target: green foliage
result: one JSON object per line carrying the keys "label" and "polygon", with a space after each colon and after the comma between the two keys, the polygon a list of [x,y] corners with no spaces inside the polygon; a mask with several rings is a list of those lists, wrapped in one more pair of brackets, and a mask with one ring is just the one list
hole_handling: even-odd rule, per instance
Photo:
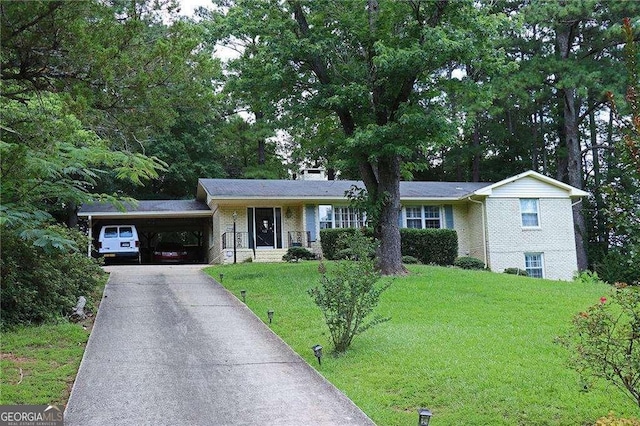
{"label": "green foliage", "polygon": [[307,249],[303,247],[290,247],[287,251],[287,253],[283,256],[283,260],[289,262],[297,262],[300,260],[312,260],[316,259],[316,255]]}
{"label": "green foliage", "polygon": [[416,257],[407,255],[403,255],[402,258],[403,265],[404,264],[419,264],[420,262]]}
{"label": "green foliage", "polygon": [[597,272],[594,272],[587,270],[579,272],[574,275],[574,281],[582,283],[589,285],[593,285],[597,284],[598,285],[605,284],[604,280],[601,280]]}
{"label": "green foliage", "polygon": [[335,229],[320,229],[320,239],[323,257],[329,260],[336,260],[340,258],[340,252],[346,249],[346,245],[340,243],[345,241],[344,235],[353,235],[356,233],[356,229],[352,228],[337,228]]}
{"label": "green foliage", "polygon": [[471,269],[480,270],[485,269],[484,261],[473,257],[459,257],[455,259],[453,264],[454,266],[465,269]]}
{"label": "green foliage", "polygon": [[340,261],[334,264],[332,270],[328,271],[322,262],[318,268],[321,275],[320,285],[312,288],[308,291],[314,302],[322,311],[326,324],[329,329],[335,353],[343,353],[348,349],[354,337],[375,325],[388,320],[378,316],[367,322],[364,321],[373,311],[378,304],[380,296],[390,285],[390,281],[379,286],[380,274],[376,269],[375,262],[369,254],[375,250],[373,241],[359,232],[349,235],[344,234],[342,243],[351,249],[352,260]]}
{"label": "green foliage", "polygon": [[[638,267],[640,260],[640,256],[635,256],[635,252],[630,245],[623,247],[618,247],[610,248],[608,252],[595,264],[595,269],[603,280],[611,284],[619,282],[627,283],[631,285],[636,285],[640,284],[640,272]],[[640,245],[640,240],[635,243]]]}
{"label": "green foliage", "polygon": [[504,271],[504,273],[509,274],[523,276],[528,276],[528,272],[524,269],[515,267],[511,268],[506,268]]}
{"label": "green foliage", "polygon": [[[211,32],[222,42],[241,44],[244,48],[240,57],[229,62],[231,79],[228,88],[247,103],[252,111],[276,122],[295,136],[309,136],[315,145],[293,140],[297,158],[335,166],[345,176],[360,176],[367,192],[353,195],[365,207],[376,236],[380,238],[379,264],[384,274],[404,273],[396,230],[399,205],[399,182],[403,171],[416,169],[428,163],[424,153],[448,145],[457,137],[459,117],[449,115],[442,86],[456,79],[448,71],[467,61],[472,62],[478,70],[495,71],[502,69],[504,52],[494,44],[499,29],[509,22],[506,15],[495,11],[482,2],[375,2],[363,3],[353,0],[333,0],[314,2],[259,2],[240,0],[231,3],[221,0],[209,17]],[[485,92],[483,98],[492,99],[493,92],[483,90],[487,85],[477,83],[476,92]]]}
{"label": "green foliage", "polygon": [[[104,277],[104,273],[95,260],[87,257],[85,251],[79,251],[56,249],[48,249],[48,244],[37,245],[2,227],[1,231],[2,247],[0,265],[2,284],[0,291],[0,300],[2,312],[0,324],[3,328],[21,324],[38,324],[57,320],[69,315],[79,296],[89,297]],[[61,237],[71,245],[84,249],[88,244],[88,239],[77,231],[60,226],[49,226],[42,231]]]}
{"label": "green foliage", "polygon": [[452,265],[458,253],[458,240],[456,231],[451,229],[400,229],[401,234],[402,254],[416,257],[424,264]]}
{"label": "green foliage", "polygon": [[573,317],[573,330],[561,339],[561,343],[571,351],[571,363],[581,375],[587,387],[594,378],[602,378],[612,383],[620,390],[629,394],[636,404],[640,406],[640,292],[637,288],[621,286],[613,289],[608,297],[601,297],[600,302]]}
{"label": "green foliage", "polygon": [[[401,251],[403,256],[410,256],[416,258],[420,263],[427,264],[452,265],[457,256],[458,248],[457,231],[449,229],[415,229],[401,228],[400,232],[401,236]],[[322,252],[324,257],[330,260],[336,260],[344,257],[345,253],[348,254],[348,247],[340,243],[343,235],[353,235],[357,230],[350,228],[339,228],[335,229],[324,229],[320,230]],[[367,230],[367,235],[371,235],[373,231]]]}

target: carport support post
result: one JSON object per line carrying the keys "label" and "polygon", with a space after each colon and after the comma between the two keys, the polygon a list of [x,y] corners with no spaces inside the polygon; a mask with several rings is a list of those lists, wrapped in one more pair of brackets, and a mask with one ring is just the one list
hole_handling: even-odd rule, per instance
{"label": "carport support post", "polygon": [[233,250],[234,262],[232,263],[236,264],[237,262],[237,257],[236,252],[237,252],[236,227],[236,222],[238,214],[235,210],[232,216],[233,218]]}
{"label": "carport support post", "polygon": [[92,233],[92,228],[93,226],[92,221],[92,217],[90,214],[88,217],[88,223],[89,221],[88,227],[89,225],[88,234],[89,240],[88,245],[88,249],[87,253],[88,257],[91,257],[91,252],[93,240]]}

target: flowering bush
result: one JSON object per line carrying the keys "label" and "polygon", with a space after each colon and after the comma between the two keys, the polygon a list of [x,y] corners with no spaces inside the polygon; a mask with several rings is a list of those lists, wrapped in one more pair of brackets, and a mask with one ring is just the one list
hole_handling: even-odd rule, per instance
{"label": "flowering bush", "polygon": [[598,303],[579,313],[573,318],[573,330],[561,339],[561,343],[572,352],[571,362],[587,383],[594,378],[604,378],[629,395],[640,407],[640,289],[618,284],[608,297],[601,297]]}

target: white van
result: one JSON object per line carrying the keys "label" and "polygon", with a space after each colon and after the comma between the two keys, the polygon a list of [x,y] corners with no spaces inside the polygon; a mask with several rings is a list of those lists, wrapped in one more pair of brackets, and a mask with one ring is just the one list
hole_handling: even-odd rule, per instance
{"label": "white van", "polygon": [[134,260],[140,263],[140,243],[135,225],[109,225],[101,228],[98,240],[98,254],[105,257],[105,260],[117,258],[126,258]]}

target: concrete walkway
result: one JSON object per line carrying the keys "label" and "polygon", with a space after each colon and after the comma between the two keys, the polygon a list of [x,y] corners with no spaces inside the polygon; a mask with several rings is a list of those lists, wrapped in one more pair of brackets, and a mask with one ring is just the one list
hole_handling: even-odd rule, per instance
{"label": "concrete walkway", "polygon": [[372,425],[371,420],[339,391],[325,380],[277,337],[236,298],[200,270],[201,266],[143,266],[109,266],[111,275],[65,414],[65,425],[137,425]]}

